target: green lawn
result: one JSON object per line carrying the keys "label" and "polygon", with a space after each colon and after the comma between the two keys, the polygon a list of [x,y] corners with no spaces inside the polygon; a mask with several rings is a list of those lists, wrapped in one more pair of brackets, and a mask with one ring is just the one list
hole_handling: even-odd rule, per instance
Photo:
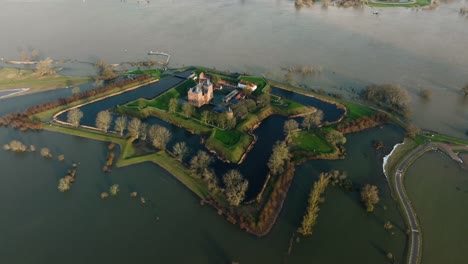
{"label": "green lawn", "polygon": [[417,7],[429,5],[431,4],[431,0],[416,0],[416,3],[390,3],[392,2],[386,3],[377,3],[369,2],[368,5],[374,7]]}
{"label": "green lawn", "polygon": [[301,131],[292,136],[292,140],[295,145],[300,148],[309,151],[316,153],[323,153],[327,154],[335,151],[335,148],[323,138],[312,131]]}
{"label": "green lawn", "polygon": [[312,111],[311,110],[310,108],[299,103],[292,101],[288,99],[283,98],[281,99],[282,103],[283,104],[277,104],[273,102],[271,104],[273,111],[277,114],[284,116],[288,116],[300,114],[308,112]]}
{"label": "green lawn", "polygon": [[4,68],[0,70],[0,90],[5,90],[19,88],[29,88],[31,89],[25,93],[30,93],[43,91],[66,87],[68,81],[72,81],[72,85],[76,86],[90,81],[88,77],[75,77],[67,76],[56,74],[52,76],[42,77],[38,77],[35,75],[33,70],[22,70],[14,68]]}
{"label": "green lawn", "polygon": [[347,118],[352,120],[367,116],[371,116],[377,113],[377,111],[373,109],[359,104],[348,102],[343,102],[343,103],[346,107],[348,110],[348,114]]}
{"label": "green lawn", "polygon": [[225,158],[234,163],[237,163],[245,152],[253,139],[247,134],[240,132],[236,130],[224,130],[214,129],[211,135],[206,141],[206,146],[211,149],[215,151]]}
{"label": "green lawn", "polygon": [[158,69],[150,69],[148,70],[136,70],[130,71],[125,74],[130,75],[139,75],[146,74],[150,75],[155,78],[160,78],[162,73],[162,70]]}
{"label": "green lawn", "polygon": [[[142,107],[144,107],[149,106],[157,108],[168,111],[169,100],[172,98],[181,98],[186,96],[188,89],[196,85],[195,81],[191,79],[190,79],[169,90],[163,94],[152,100],[146,101],[146,105]],[[142,102],[141,100],[138,102]]]}

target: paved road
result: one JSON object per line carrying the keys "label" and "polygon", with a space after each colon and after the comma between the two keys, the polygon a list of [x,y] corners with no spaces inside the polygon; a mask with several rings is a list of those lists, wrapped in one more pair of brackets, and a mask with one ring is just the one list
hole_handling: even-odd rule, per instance
{"label": "paved road", "polygon": [[401,202],[409,223],[410,234],[410,238],[408,262],[410,264],[416,264],[420,263],[420,259],[422,247],[422,239],[420,233],[420,228],[418,223],[417,216],[411,205],[405,190],[403,180],[404,172],[408,165],[426,151],[435,150],[441,150],[448,154],[451,158],[460,163],[464,162],[454,153],[453,149],[462,150],[468,150],[468,146],[451,146],[441,143],[428,143],[428,144],[420,146],[413,150],[399,165],[395,174],[395,187],[398,198]]}

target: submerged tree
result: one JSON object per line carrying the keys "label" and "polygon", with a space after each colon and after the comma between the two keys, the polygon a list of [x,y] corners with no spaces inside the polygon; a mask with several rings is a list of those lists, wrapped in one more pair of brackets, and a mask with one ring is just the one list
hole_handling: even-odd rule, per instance
{"label": "submerged tree", "polygon": [[70,181],[66,178],[61,178],[59,181],[59,183],[58,188],[60,192],[64,192],[69,190],[71,186],[70,185]]}
{"label": "submerged tree", "polygon": [[53,75],[55,74],[55,70],[52,68],[52,64],[53,60],[49,57],[45,59],[38,62],[37,61],[36,68],[36,75],[41,76],[39,77],[44,76]]}
{"label": "submerged tree", "polygon": [[79,126],[80,120],[81,120],[83,116],[83,112],[79,109],[78,108],[74,108],[69,111],[68,110],[67,117],[67,122],[71,124],[73,125],[71,126],[77,127]]}
{"label": "submerged tree", "polygon": [[100,61],[95,64],[95,65],[98,71],[99,79],[104,80],[109,80],[114,78],[118,75],[116,74],[115,74],[112,66],[107,63],[103,61]]}
{"label": "submerged tree", "polygon": [[378,190],[377,186],[368,184],[361,189],[361,199],[364,204],[365,204],[367,212],[373,212],[374,208],[374,204],[375,206],[379,201]]}
{"label": "submerged tree", "polygon": [[322,196],[329,182],[329,177],[327,177],[325,173],[321,173],[318,180],[314,184],[313,188],[310,193],[308,202],[308,206],[300,227],[297,231],[304,236],[308,236],[312,235],[313,231],[313,227],[315,226],[317,220],[319,208],[319,204],[322,200]]}
{"label": "submerged tree", "polygon": [[244,200],[246,192],[248,188],[248,181],[243,178],[239,171],[235,170],[229,170],[223,177],[223,181],[225,185],[225,192],[227,200],[231,206],[237,206]]}
{"label": "submerged tree", "polygon": [[110,186],[109,191],[110,195],[115,196],[117,195],[120,190],[119,189],[119,185],[117,184],[112,184],[114,185]]}
{"label": "submerged tree", "polygon": [[43,157],[48,158],[52,158],[52,154],[50,150],[49,149],[44,147],[44,149],[43,147],[40,151],[40,155]]}
{"label": "submerged tree", "polygon": [[100,111],[97,116],[96,119],[96,127],[100,130],[107,133],[107,132],[110,127],[112,119],[111,113],[107,110],[103,111]]}

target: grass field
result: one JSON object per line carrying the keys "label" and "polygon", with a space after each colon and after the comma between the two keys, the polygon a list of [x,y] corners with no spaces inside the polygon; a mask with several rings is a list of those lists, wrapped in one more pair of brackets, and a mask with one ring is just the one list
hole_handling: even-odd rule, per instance
{"label": "grass field", "polygon": [[143,105],[143,107],[149,106],[157,108],[168,111],[168,105],[171,98],[180,98],[185,97],[189,88],[194,86],[197,84],[192,80],[190,79],[169,90],[163,94],[152,100],[147,100],[149,101],[143,100],[145,101],[141,100],[138,102],[146,102],[146,105]]}
{"label": "grass field", "polygon": [[236,130],[224,130],[214,129],[211,135],[206,142],[207,147],[214,150],[220,154],[220,155],[234,163],[237,163],[245,152],[253,139],[247,134],[240,132]]}
{"label": "grass field", "polygon": [[352,120],[367,116],[371,116],[377,113],[377,111],[371,108],[361,105],[355,103],[347,102],[343,102],[343,104],[347,107],[348,111],[348,115],[347,118]]}
{"label": "grass field", "polygon": [[316,153],[323,153],[327,154],[335,151],[334,147],[323,138],[314,132],[309,130],[310,131],[301,131],[292,136],[292,140],[295,145],[296,146],[302,149]]}
{"label": "grass field", "polygon": [[150,69],[148,70],[135,70],[127,72],[126,75],[137,75],[146,74],[150,75],[154,78],[161,78],[162,70],[158,69]]}
{"label": "grass field", "polygon": [[19,88],[29,88],[31,89],[24,93],[23,94],[43,91],[66,87],[68,82],[72,82],[73,86],[79,85],[85,83],[89,81],[89,77],[75,77],[65,76],[57,74],[52,76],[42,77],[38,77],[34,75],[34,71],[30,70],[23,70],[12,68],[4,68],[0,70],[0,90],[3,90]]}

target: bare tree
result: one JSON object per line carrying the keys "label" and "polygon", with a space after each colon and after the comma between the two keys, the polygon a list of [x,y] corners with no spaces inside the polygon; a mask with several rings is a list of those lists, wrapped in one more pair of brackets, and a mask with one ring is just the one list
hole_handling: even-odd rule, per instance
{"label": "bare tree", "polygon": [[55,70],[52,68],[52,64],[53,60],[49,57],[45,59],[38,62],[37,62],[36,66],[36,70],[35,74],[40,77],[45,76],[53,75],[55,74]]}
{"label": "bare tree", "polygon": [[109,192],[112,196],[117,196],[118,192],[120,191],[119,186],[118,184],[113,184],[111,187],[110,185]]}
{"label": "bare tree", "polygon": [[39,50],[35,49],[31,52],[31,57],[33,60],[37,60],[38,59],[40,54]]}
{"label": "bare tree", "polygon": [[77,127],[79,126],[80,120],[81,120],[83,116],[83,112],[79,109],[78,108],[74,108],[69,111],[68,110],[67,117],[67,122],[71,124],[73,125],[71,126]]}
{"label": "bare tree", "polygon": [[137,118],[132,118],[132,119],[128,124],[128,125],[127,129],[130,136],[136,139],[140,138],[139,137],[140,132],[141,120]]}
{"label": "bare tree", "polygon": [[341,144],[341,145],[345,144],[347,140],[346,139],[342,133],[336,130],[331,130],[325,135],[325,139],[331,143],[334,144]]}
{"label": "bare tree", "polygon": [[107,132],[110,127],[112,119],[111,113],[107,110],[103,111],[100,111],[97,116],[96,119],[96,127],[100,130],[107,133]]}
{"label": "bare tree", "polygon": [[182,106],[182,111],[184,116],[188,118],[189,116],[190,118],[194,110],[193,106],[188,103],[184,103]]}
{"label": "bare tree", "polygon": [[202,173],[204,169],[208,168],[211,163],[213,162],[213,158],[208,154],[204,151],[201,150],[197,152],[197,153],[190,161],[190,167],[194,172],[196,175],[201,176]]}
{"label": "bare tree", "polygon": [[317,220],[319,209],[319,204],[322,199],[322,196],[329,182],[329,178],[325,173],[321,173],[318,180],[314,184],[313,188],[309,195],[308,205],[307,210],[304,216],[302,221],[301,226],[297,231],[304,236],[308,236],[312,235],[313,231],[313,227],[315,226]]}
{"label": "bare tree", "polygon": [[184,142],[179,142],[174,145],[173,150],[174,155],[180,160],[182,161],[187,154],[189,150],[186,143]]}
{"label": "bare tree", "polygon": [[419,96],[423,99],[427,100],[431,99],[432,95],[432,90],[425,88],[426,89],[421,89],[419,93]]}
{"label": "bare tree", "polygon": [[120,136],[123,136],[123,133],[127,125],[127,117],[123,116],[119,116],[115,121],[115,125],[114,129],[119,132]]}
{"label": "bare tree", "polygon": [[229,170],[223,177],[223,181],[225,185],[225,192],[227,200],[232,206],[238,206],[245,198],[245,194],[248,188],[248,181],[243,178],[239,171],[235,170]]}
{"label": "bare tree", "polygon": [[169,141],[171,137],[171,133],[170,132],[167,128],[157,125],[153,125],[152,127],[156,127],[154,129],[154,133],[150,133],[150,139],[153,146],[160,149],[165,150],[166,146]]}
{"label": "bare tree", "polygon": [[290,160],[289,154],[289,150],[285,141],[277,141],[273,147],[272,155],[270,157],[268,164],[267,164],[272,174],[276,175],[283,172],[285,163]]}
{"label": "bare tree", "polygon": [[285,121],[283,129],[286,136],[289,137],[293,131],[297,130],[299,126],[298,122],[293,119],[288,119],[290,120]]}
{"label": "bare tree", "polygon": [[372,212],[374,209],[374,205],[376,205],[379,201],[378,190],[377,186],[368,184],[362,188],[361,193],[361,199],[364,204],[365,204],[367,212]]}
{"label": "bare tree", "polygon": [[168,111],[170,113],[175,113],[177,110],[178,105],[178,101],[177,98],[172,98],[169,100]]}
{"label": "bare tree", "polygon": [[76,86],[74,87],[73,87],[71,91],[73,96],[74,95],[81,93],[79,92],[81,92],[80,87]]}
{"label": "bare tree", "polygon": [[26,51],[23,50],[19,52],[19,54],[21,58],[21,59],[23,62],[27,62],[30,61],[29,55],[28,55]]}
{"label": "bare tree", "polygon": [[140,138],[143,142],[144,141],[147,139],[148,131],[148,125],[146,123],[142,122],[140,126]]}
{"label": "bare tree", "polygon": [[118,75],[116,74],[115,74],[112,66],[107,63],[103,61],[100,61],[95,64],[98,70],[98,74],[100,77],[100,79],[107,80],[109,80],[114,78]]}
{"label": "bare tree", "polygon": [[316,110],[315,112],[308,114],[305,116],[301,124],[302,127],[306,129],[310,129],[311,126],[319,126],[322,121],[324,116],[323,111],[319,110]]}

